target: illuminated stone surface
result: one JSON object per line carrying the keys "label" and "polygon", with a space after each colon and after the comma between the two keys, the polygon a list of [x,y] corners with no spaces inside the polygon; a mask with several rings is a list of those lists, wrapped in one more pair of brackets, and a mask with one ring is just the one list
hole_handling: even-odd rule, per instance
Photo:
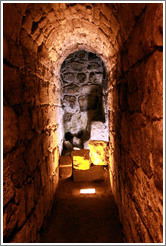
{"label": "illuminated stone surface", "polygon": [[[117,204],[126,242],[133,243],[159,243],[163,241],[163,146],[162,140],[163,132],[163,10],[162,3],[115,3],[84,3],[80,4],[60,3],[3,3],[4,63],[3,94],[4,112],[4,136],[3,141],[4,157],[4,243],[33,243],[40,242],[40,231],[50,213],[55,195],[59,174],[59,152],[61,155],[63,135],[63,113],[62,115],[60,72],[63,61],[75,51],[82,50],[97,54],[103,61],[107,69],[108,82],[107,89],[108,98],[107,102],[109,121],[109,164],[111,188]],[[85,57],[83,51],[72,66],[72,71],[65,72],[65,86],[69,86],[73,78],[77,82],[77,86],[69,88],[75,93],[65,99],[65,107],[70,107],[71,112],[64,114],[65,121],[73,122],[68,127],[73,129],[73,134],[77,133],[80,128],[84,128],[88,121],[87,112],[83,110],[94,107],[95,95],[90,105],[86,104],[83,97],[77,104],[76,110],[82,107],[82,111],[73,114],[73,107],[78,89],[78,82],[83,89],[84,93],[88,93],[90,86],[83,87],[83,84],[88,82],[100,85],[103,78],[100,72],[96,72],[97,64],[92,53],[88,58],[90,62],[87,69],[89,76],[80,70],[83,66]],[[89,139],[90,129],[88,129],[89,136],[84,135],[84,144]],[[89,115],[93,118],[92,110],[88,110]]]}
{"label": "illuminated stone surface", "polygon": [[93,165],[87,170],[83,170],[73,169],[73,178],[74,182],[84,182],[99,181],[104,180],[104,171],[103,166],[93,166]]}
{"label": "illuminated stone surface", "polygon": [[[108,141],[108,125],[103,123],[102,122],[107,121],[107,113],[105,116],[106,106],[106,71],[105,66],[101,58],[96,54],[82,50],[80,50],[69,55],[63,62],[61,68],[62,97],[63,117],[64,135],[67,133],[71,133],[73,136],[72,144],[76,147],[83,148],[83,143],[87,141],[90,137],[92,128],[93,121],[98,121],[98,125],[96,125],[96,131],[101,121],[102,127],[98,128],[98,132],[102,132],[102,138],[98,138],[102,140]],[[82,135],[78,140],[78,136],[81,131]],[[78,141],[81,144],[76,143],[76,137]],[[94,129],[92,134],[95,135]],[[64,148],[63,154],[65,154],[65,150]],[[64,141],[64,143],[66,139],[64,136]]]}
{"label": "illuminated stone surface", "polygon": [[91,125],[90,140],[97,140],[108,141],[108,128],[107,123],[100,122],[98,121],[94,121],[94,123],[93,121]]}
{"label": "illuminated stone surface", "polygon": [[108,142],[96,140],[92,140],[90,141],[89,142],[90,156],[91,160],[94,165],[108,165],[108,153],[107,155],[108,149]]}
{"label": "illuminated stone surface", "polygon": [[61,178],[65,179],[71,177],[72,175],[72,160],[70,156],[60,156],[60,162],[59,160],[60,168],[59,173]]}
{"label": "illuminated stone surface", "polygon": [[75,169],[84,170],[88,170],[90,168],[91,160],[90,162],[89,150],[75,150],[71,152],[71,154],[73,162],[73,168]]}

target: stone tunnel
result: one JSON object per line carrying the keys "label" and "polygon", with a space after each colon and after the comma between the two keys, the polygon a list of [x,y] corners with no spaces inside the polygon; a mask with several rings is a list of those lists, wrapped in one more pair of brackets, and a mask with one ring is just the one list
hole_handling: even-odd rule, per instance
{"label": "stone tunnel", "polygon": [[[106,189],[110,189],[116,205],[119,219],[123,233],[123,242],[132,243],[163,243],[163,3],[41,3],[16,3],[3,3],[3,237],[5,243],[41,243],[41,233],[49,222],[53,206],[56,206],[56,196],[60,180],[60,157],[70,158],[71,151],[91,151],[90,143],[100,140],[102,143],[106,143],[104,164],[109,176],[109,185]],[[108,243],[114,242],[109,239]]]}

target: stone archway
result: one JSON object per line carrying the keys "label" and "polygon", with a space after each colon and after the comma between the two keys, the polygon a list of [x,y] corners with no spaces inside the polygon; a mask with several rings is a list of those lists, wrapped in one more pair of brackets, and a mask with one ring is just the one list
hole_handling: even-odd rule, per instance
{"label": "stone archway", "polygon": [[63,141],[64,145],[63,148],[64,152],[68,151],[68,146],[70,150],[73,147],[84,149],[88,148],[88,140],[99,140],[108,141],[108,129],[107,90],[107,86],[106,69],[104,64],[100,57],[93,53],[82,50],[80,50],[69,55],[64,61],[61,67],[62,100],[61,100],[63,111],[63,115],[64,137]]}
{"label": "stone archway", "polygon": [[68,55],[79,50],[85,50],[98,54],[107,66],[108,84],[109,136],[109,156],[111,184],[111,188],[116,201],[127,242],[162,242],[163,192],[163,146],[162,142],[163,128],[163,70],[163,3],[78,3],[74,4],[66,3],[11,3],[3,2],[4,60],[3,72],[4,78],[4,159],[3,164],[4,180],[4,242],[39,242],[39,234],[45,220],[50,214],[58,182],[58,168],[63,136],[61,131],[60,76],[61,64]]}

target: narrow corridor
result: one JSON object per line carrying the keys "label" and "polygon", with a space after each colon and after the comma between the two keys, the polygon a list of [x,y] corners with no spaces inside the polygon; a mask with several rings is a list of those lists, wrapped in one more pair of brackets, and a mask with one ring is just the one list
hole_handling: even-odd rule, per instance
{"label": "narrow corridor", "polygon": [[[46,229],[42,232],[41,237],[41,243],[122,243],[123,239],[120,222],[118,216],[118,211],[112,194],[110,189],[108,176],[106,180],[98,182],[88,182],[74,183],[72,179],[61,180],[57,189],[56,200],[53,206],[53,210],[47,225]],[[93,188],[97,189],[95,194],[80,194],[80,189],[85,188]]]}
{"label": "narrow corridor", "polygon": [[[163,216],[164,210],[163,183],[165,177],[163,173],[163,142],[165,118],[163,114],[163,73],[163,58],[165,50],[163,46],[163,38],[165,34],[163,12],[165,2],[117,2],[100,3],[92,2],[85,3],[43,2],[39,3],[26,1],[24,3],[3,1],[2,5],[3,21],[3,103],[3,161],[3,229],[3,243],[78,242],[90,242],[111,243],[115,242],[140,243],[163,243]],[[83,195],[79,193],[79,188],[90,185],[85,183],[102,177],[102,167],[108,170],[105,182],[94,183],[97,193],[92,195]],[[86,175],[79,175],[80,171]],[[81,178],[84,183],[78,182]]]}

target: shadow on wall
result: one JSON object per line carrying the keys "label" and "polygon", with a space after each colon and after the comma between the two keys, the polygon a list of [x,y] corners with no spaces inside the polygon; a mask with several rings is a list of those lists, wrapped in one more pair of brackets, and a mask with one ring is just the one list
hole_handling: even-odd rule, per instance
{"label": "shadow on wall", "polygon": [[74,148],[84,149],[88,148],[88,140],[93,139],[92,127],[95,133],[98,132],[99,136],[95,136],[98,140],[108,140],[104,136],[101,138],[100,133],[103,129],[108,131],[108,129],[105,129],[106,123],[106,119],[105,112],[107,111],[106,106],[106,70],[103,62],[96,54],[82,50],[70,54],[67,58],[66,58],[61,67],[62,96],[63,119],[64,133],[63,150],[62,154],[70,154],[71,150]]}

